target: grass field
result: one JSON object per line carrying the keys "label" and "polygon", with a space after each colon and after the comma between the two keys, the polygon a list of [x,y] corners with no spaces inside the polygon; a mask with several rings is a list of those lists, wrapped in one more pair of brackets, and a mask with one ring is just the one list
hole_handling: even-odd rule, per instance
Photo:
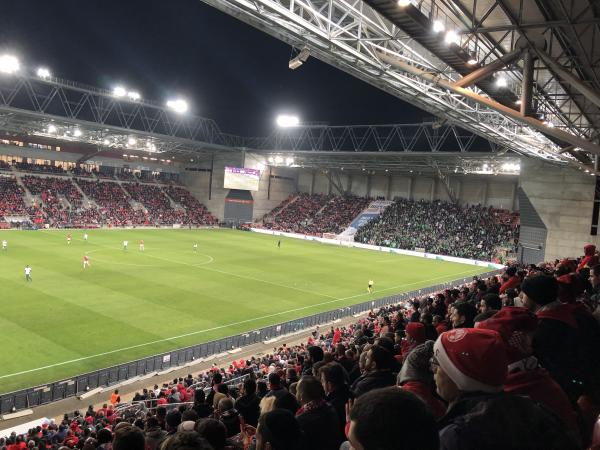
{"label": "grass field", "polygon": [[[0,240],[8,240],[8,251],[0,253],[0,393],[54,381],[96,369],[323,311],[483,272],[484,268],[434,260],[341,247],[292,239],[282,239],[281,249],[276,247],[277,237],[225,230],[91,230],[86,244],[81,230],[74,230],[72,244],[66,244],[67,231],[0,231]],[[32,267],[32,282],[25,282],[24,268],[27,263]],[[370,295],[365,291],[368,279],[375,281],[375,293]],[[83,271],[82,258],[87,252],[92,267]],[[146,248],[143,253],[138,250],[139,239],[144,239]],[[129,239],[129,251],[123,251],[121,244],[124,239]],[[198,242],[198,252],[192,250],[192,242]]]}

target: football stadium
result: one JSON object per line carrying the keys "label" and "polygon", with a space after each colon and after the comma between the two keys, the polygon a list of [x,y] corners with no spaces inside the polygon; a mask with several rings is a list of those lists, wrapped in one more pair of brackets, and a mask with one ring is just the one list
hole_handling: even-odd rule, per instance
{"label": "football stadium", "polygon": [[353,0],[240,0],[88,2],[25,0],[1,7],[0,30],[0,450],[353,450],[486,450],[505,449],[600,450],[600,141],[600,9],[589,0]]}

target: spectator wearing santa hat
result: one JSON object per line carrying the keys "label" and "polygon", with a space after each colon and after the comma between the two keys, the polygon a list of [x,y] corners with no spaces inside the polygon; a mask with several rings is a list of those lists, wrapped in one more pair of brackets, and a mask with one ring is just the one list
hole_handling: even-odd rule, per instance
{"label": "spectator wearing santa hat", "polygon": [[503,282],[499,289],[499,294],[503,294],[509,289],[513,289],[521,284],[521,279],[517,275],[517,269],[514,265],[510,267],[508,267],[502,277]]}
{"label": "spectator wearing santa hat", "polygon": [[525,308],[517,307],[505,307],[491,318],[478,324],[478,328],[497,331],[503,340],[508,360],[508,375],[504,387],[505,392],[528,396],[533,400],[546,406],[560,417],[571,431],[578,432],[576,416],[567,396],[560,386],[551,378],[548,372],[539,365],[537,358],[533,355],[532,340],[538,321],[535,315]]}
{"label": "spectator wearing santa hat", "polygon": [[517,449],[574,450],[578,448],[577,442],[568,434],[562,421],[552,413],[525,397],[502,393],[507,376],[507,358],[504,344],[501,337],[495,330],[461,328],[444,333],[435,341],[432,365],[438,393],[450,404],[446,415],[438,422],[441,450]]}

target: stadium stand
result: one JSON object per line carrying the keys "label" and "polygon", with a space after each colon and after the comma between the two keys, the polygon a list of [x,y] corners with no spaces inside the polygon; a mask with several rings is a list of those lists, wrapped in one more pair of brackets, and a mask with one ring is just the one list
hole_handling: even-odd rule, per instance
{"label": "stadium stand", "polygon": [[355,236],[355,241],[372,244],[412,250],[419,248],[431,253],[484,260],[491,260],[495,255],[495,250],[499,245],[514,249],[518,236],[518,214],[477,205],[463,207],[452,203],[440,201],[429,202],[399,199],[380,216],[359,229]]}
{"label": "stadium stand", "polygon": [[[515,265],[507,268],[502,276],[473,281],[426,296],[376,310],[350,324],[312,332],[302,344],[276,347],[270,352],[202,372],[136,392],[132,402],[121,403],[118,391],[101,407],[64,415],[62,421],[41,424],[24,435],[12,435],[0,439],[0,448],[15,449],[109,448],[111,443],[116,449],[125,432],[139,436],[139,449],[175,449],[181,440],[194,439],[193,449],[258,449],[254,441],[273,443],[271,449],[315,449],[362,448],[366,450],[421,449],[597,449],[599,442],[592,442],[594,423],[600,409],[600,356],[597,351],[600,340],[599,304],[600,294],[600,269],[597,256],[582,261],[566,260],[524,267]],[[345,408],[351,398],[355,399],[347,417]],[[201,437],[211,445],[201,447]],[[289,436],[296,436],[290,445]]]}
{"label": "stadium stand", "polygon": [[[48,224],[52,227],[83,226],[168,225],[179,224],[187,226],[215,225],[219,222],[193,195],[182,187],[169,185],[164,192],[162,185],[146,183],[135,183],[107,181],[101,180],[84,179],[76,177],[71,178],[70,173],[41,168],[37,165],[24,163],[17,168],[18,172],[0,176],[0,220],[4,217],[20,218],[39,225]],[[27,193],[19,183],[19,179],[33,197],[30,205],[25,201]],[[178,203],[179,207],[173,207],[166,192]],[[85,204],[82,192],[95,204]],[[4,228],[11,226],[7,222],[2,222]],[[132,200],[142,206],[136,208]],[[64,176],[47,176],[48,173],[55,175],[59,174]],[[22,220],[14,223],[23,224]],[[91,178],[92,174],[86,172]]]}

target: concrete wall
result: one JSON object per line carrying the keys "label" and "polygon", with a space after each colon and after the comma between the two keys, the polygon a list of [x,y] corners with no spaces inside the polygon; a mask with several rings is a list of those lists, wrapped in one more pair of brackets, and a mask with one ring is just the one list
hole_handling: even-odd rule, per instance
{"label": "concrete wall", "polygon": [[595,178],[579,171],[564,167],[559,167],[531,159],[526,159],[521,162],[521,171],[520,184],[537,212],[548,229],[546,243],[545,260],[552,260],[558,258],[579,256],[583,254],[583,246],[588,243],[599,244],[598,236],[590,236],[595,183]]}

